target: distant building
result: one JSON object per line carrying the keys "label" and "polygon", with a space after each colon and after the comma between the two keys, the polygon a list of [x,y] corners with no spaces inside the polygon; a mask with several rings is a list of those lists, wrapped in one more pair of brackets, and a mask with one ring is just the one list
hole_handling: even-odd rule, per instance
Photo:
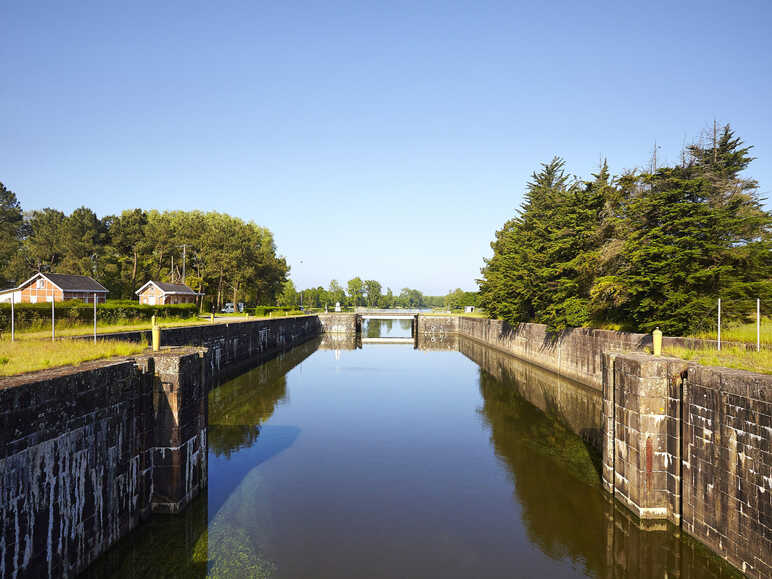
{"label": "distant building", "polygon": [[465,306],[465,313],[472,313],[475,311],[475,307],[473,306],[468,306]]}
{"label": "distant building", "polygon": [[196,298],[200,295],[185,284],[174,284],[154,281],[150,280],[135,292],[139,297],[139,303],[149,305],[183,304],[196,302]]}
{"label": "distant building", "polygon": [[26,281],[15,288],[0,291],[0,302],[31,303],[71,300],[78,300],[92,304],[96,298],[97,303],[104,303],[108,292],[106,288],[92,278],[87,276],[49,273],[37,273]]}

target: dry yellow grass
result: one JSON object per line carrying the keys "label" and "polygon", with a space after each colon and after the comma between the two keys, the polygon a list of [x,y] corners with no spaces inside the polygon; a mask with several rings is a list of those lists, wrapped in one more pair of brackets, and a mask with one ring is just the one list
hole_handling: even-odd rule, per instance
{"label": "dry yellow grass", "polygon": [[24,340],[15,342],[5,341],[0,341],[0,376],[7,376],[62,366],[77,365],[87,361],[114,357],[127,356],[141,352],[148,347],[146,343],[135,343],[116,341],[100,341],[96,343],[86,340]]}
{"label": "dry yellow grass", "polygon": [[759,373],[772,374],[772,350],[751,351],[738,347],[724,347],[720,352],[712,349],[693,349],[678,347],[663,348],[663,354],[696,362],[702,365],[741,369]]}

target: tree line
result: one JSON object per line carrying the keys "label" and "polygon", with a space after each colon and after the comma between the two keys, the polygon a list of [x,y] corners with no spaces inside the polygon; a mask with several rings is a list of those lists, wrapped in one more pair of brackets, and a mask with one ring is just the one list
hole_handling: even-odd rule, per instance
{"label": "tree line", "polygon": [[223,213],[194,211],[164,211],[133,209],[100,218],[89,208],[81,207],[68,214],[49,208],[24,212],[15,194],[0,183],[0,288],[19,284],[38,271],[86,275],[94,277],[109,290],[111,299],[136,299],[135,291],[150,279],[175,283],[185,282],[190,288],[207,295],[206,308],[211,303],[219,307],[226,301],[274,304],[290,271],[285,258],[278,255],[272,233],[266,228]]}
{"label": "tree line", "polygon": [[772,304],[772,213],[764,210],[756,181],[741,174],[753,161],[750,150],[728,125],[706,134],[683,150],[679,163],[657,166],[656,152],[649,167],[610,175],[606,161],[590,179],[580,179],[566,172],[564,159],[557,157],[532,174],[520,210],[497,231],[491,246],[494,252],[481,269],[479,301],[489,314],[513,322],[540,322],[557,331],[570,326],[597,326],[646,331],[659,327],[666,333],[685,334],[715,326],[716,300],[721,297],[724,318],[729,322],[742,320],[755,310],[755,298]]}
{"label": "tree line", "polygon": [[[440,307],[447,304],[447,296],[432,296],[424,295],[420,290],[409,288],[402,288],[398,294],[387,287],[384,292],[384,286],[376,280],[365,280],[357,276],[347,281],[345,288],[338,280],[331,280],[327,288],[321,286],[298,290],[290,279],[284,284],[278,303],[283,306],[300,306],[315,308],[334,307],[337,302],[344,307],[353,307],[362,306],[385,309],[394,308],[423,308]],[[475,294],[456,290],[458,292]]]}

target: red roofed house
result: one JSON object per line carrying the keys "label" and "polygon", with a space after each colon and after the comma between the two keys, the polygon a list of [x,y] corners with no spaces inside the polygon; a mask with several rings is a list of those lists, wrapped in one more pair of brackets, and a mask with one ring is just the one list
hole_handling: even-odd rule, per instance
{"label": "red roofed house", "polygon": [[150,280],[135,292],[139,297],[139,304],[156,305],[195,303],[198,295],[200,295],[185,284],[174,284],[154,281]]}
{"label": "red roofed house", "polygon": [[96,299],[97,303],[105,303],[108,290],[91,277],[79,275],[44,273],[40,272],[15,288],[0,291],[0,302],[31,303],[72,300],[79,300],[90,303]]}

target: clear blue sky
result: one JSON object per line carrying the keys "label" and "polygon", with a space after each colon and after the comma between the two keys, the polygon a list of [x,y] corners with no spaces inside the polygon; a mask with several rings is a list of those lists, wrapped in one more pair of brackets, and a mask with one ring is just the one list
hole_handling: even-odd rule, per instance
{"label": "clear blue sky", "polygon": [[225,211],[269,227],[293,268],[292,276],[300,287],[353,277],[374,278],[397,291],[406,285],[434,295],[458,287],[472,290],[495,230],[516,211],[529,173],[556,154],[563,156],[572,172],[587,177],[604,154],[615,171],[647,164],[655,139],[662,159],[677,161],[681,146],[717,120],[731,123],[759,157],[748,174],[758,179],[765,197],[772,185],[772,1],[733,2],[378,2],[21,2],[1,0],[0,180],[17,193],[25,209],[92,207],[100,216],[131,207]]}

